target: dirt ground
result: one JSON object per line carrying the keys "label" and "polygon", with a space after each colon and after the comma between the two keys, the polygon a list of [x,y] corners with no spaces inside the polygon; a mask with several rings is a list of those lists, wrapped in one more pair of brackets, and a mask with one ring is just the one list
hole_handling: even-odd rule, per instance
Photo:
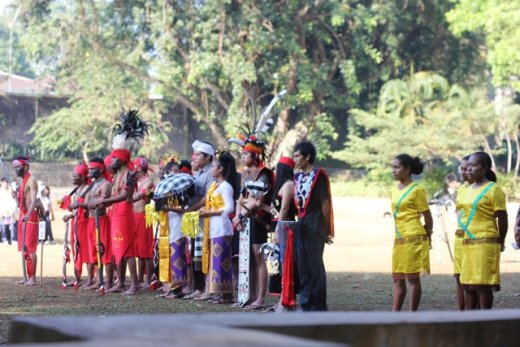
{"label": "dirt ground", "polygon": [[[392,283],[390,276],[393,235],[393,221],[389,214],[389,200],[368,198],[335,198],[334,203],[336,238],[334,244],[326,247],[325,262],[328,275],[328,301],[331,310],[389,310],[391,305]],[[157,298],[157,293],[147,291],[130,298],[115,294],[100,297],[94,292],[86,291],[60,290],[64,226],[61,220],[62,213],[57,211],[53,229],[57,244],[43,246],[43,285],[29,288],[13,285],[21,276],[21,258],[15,246],[9,246],[5,243],[0,244],[0,343],[6,343],[8,321],[13,317],[27,315],[107,315],[123,313],[214,312],[238,310],[225,305],[216,305],[180,300],[169,300]],[[442,239],[444,233],[436,208],[432,207],[434,218],[433,248],[431,252],[431,275],[423,276],[423,297],[420,310],[455,310],[454,295],[454,281],[452,277],[452,263],[447,245]],[[519,308],[520,304],[518,296],[520,276],[520,251],[516,251],[510,246],[513,241],[512,227],[518,204],[509,204],[510,227],[506,242],[506,249],[501,256],[502,290],[495,295],[495,308]],[[455,228],[455,214],[448,211],[444,218],[450,247],[453,247],[453,235]],[[42,263],[39,258],[38,275]],[[269,298],[268,302],[273,303],[276,298]],[[41,245],[37,251],[40,258]],[[72,274],[72,265],[67,271]]]}

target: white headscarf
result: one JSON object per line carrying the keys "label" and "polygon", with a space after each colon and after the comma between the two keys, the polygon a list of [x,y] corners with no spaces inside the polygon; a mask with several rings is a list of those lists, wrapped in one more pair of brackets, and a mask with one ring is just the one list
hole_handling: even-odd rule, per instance
{"label": "white headscarf", "polygon": [[215,155],[215,150],[213,146],[211,144],[199,141],[200,140],[195,140],[192,145],[193,150],[196,151],[200,152],[213,156]]}

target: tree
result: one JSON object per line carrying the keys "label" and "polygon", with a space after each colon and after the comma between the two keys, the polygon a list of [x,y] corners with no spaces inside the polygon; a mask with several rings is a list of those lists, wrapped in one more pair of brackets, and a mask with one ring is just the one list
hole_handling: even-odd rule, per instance
{"label": "tree", "polygon": [[[210,133],[219,145],[223,145],[227,136],[233,134],[240,123],[248,120],[245,109],[247,102],[246,92],[252,95],[259,107],[267,104],[275,93],[287,88],[288,94],[274,114],[275,128],[270,142],[274,160],[297,140],[308,138],[316,143],[321,158],[328,155],[339,132],[344,132],[348,123],[347,110],[353,108],[369,108],[377,102],[377,94],[382,84],[392,78],[399,78],[414,68],[440,70],[454,81],[459,81],[469,74],[473,76],[478,65],[476,38],[466,35],[459,39],[446,29],[445,12],[452,7],[450,0],[432,0],[406,3],[347,0],[308,1],[304,0],[283,1],[225,0],[188,1],[162,0],[95,1],[79,0],[17,0],[23,9],[21,20],[24,26],[23,45],[33,61],[58,75],[62,88],[71,93],[71,108],[56,118],[56,125],[66,115],[79,120],[75,125],[92,134],[89,124],[78,119],[96,113],[101,124],[111,124],[118,109],[131,103],[144,106],[159,125],[161,111],[172,105],[182,105]],[[60,134],[56,126],[42,132],[43,121],[34,127],[36,145],[50,143]],[[81,146],[87,139],[75,136],[69,139],[77,144],[63,143],[52,151],[64,150],[66,146]],[[148,96],[150,91],[162,94],[163,100],[150,103]],[[94,132],[95,143],[104,143],[103,133]]]}
{"label": "tree", "polygon": [[516,91],[520,91],[520,39],[520,6],[518,2],[505,0],[498,1],[484,0],[458,0],[456,6],[447,15],[451,30],[457,35],[461,35],[472,32],[485,36],[486,52],[486,60],[491,67],[493,78],[493,84],[497,87],[507,87],[512,86]]}
{"label": "tree", "polygon": [[439,75],[426,72],[419,72],[405,79],[388,81],[381,89],[377,108],[373,113],[357,109],[351,111],[352,124],[345,150],[334,154],[338,159],[342,159],[357,167],[376,168],[386,167],[398,153],[406,153],[430,161],[439,157],[448,163],[454,158],[459,159],[483,146],[490,154],[494,149],[487,139],[496,132],[497,125],[493,107],[480,93],[468,93],[458,85],[449,85],[446,79]]}

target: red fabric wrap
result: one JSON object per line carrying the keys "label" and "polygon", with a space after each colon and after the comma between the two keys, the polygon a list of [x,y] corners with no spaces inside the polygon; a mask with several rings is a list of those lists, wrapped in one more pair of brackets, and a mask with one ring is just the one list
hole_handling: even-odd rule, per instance
{"label": "red fabric wrap", "polygon": [[127,167],[132,171],[134,170],[134,165],[132,161],[131,160],[131,154],[129,150],[125,149],[115,149],[111,152],[110,156],[111,156],[120,160],[126,163]]}
{"label": "red fabric wrap", "polygon": [[[35,253],[37,248],[38,242],[39,227],[38,223],[39,221],[37,213],[33,212],[30,217],[26,224],[26,229],[25,242],[26,252],[31,253]],[[18,224],[18,251],[22,251],[23,229],[23,224],[24,224],[22,220],[25,215],[21,213],[19,217]]]}
{"label": "red fabric wrap", "polygon": [[[110,218],[107,215],[99,217],[101,243],[103,244],[104,248],[104,252],[101,259],[103,265],[110,264],[113,256],[111,247],[112,241],[110,230],[111,226]],[[97,256],[98,248],[96,235],[96,231],[95,218],[89,218],[88,231],[89,229],[89,252],[91,263],[97,263]]]}
{"label": "red fabric wrap", "polygon": [[[110,182],[112,182],[112,178],[106,168],[105,163],[91,162],[87,165],[89,169],[93,168],[94,169],[98,169],[102,170],[103,175],[105,179],[106,179]],[[111,161],[111,158],[110,159]]]}
{"label": "red fabric wrap", "polygon": [[133,212],[133,205],[125,201],[113,204],[112,207],[110,217],[111,222],[112,244],[112,251],[115,258],[116,264],[119,264],[124,257],[136,257],[135,246],[135,232]]}
{"label": "red fabric wrap", "polygon": [[25,166],[29,165],[29,160],[27,159],[17,159],[13,160],[13,167],[16,164],[23,165],[21,166]]}
{"label": "red fabric wrap", "polygon": [[104,158],[104,162],[105,166],[111,165],[109,164],[112,162],[113,156],[110,154]]}
{"label": "red fabric wrap", "polygon": [[137,257],[142,258],[152,258],[154,249],[153,234],[153,228],[150,226],[146,228],[146,222],[145,213],[135,213],[134,215],[136,234],[136,251]]}
{"label": "red fabric wrap", "polygon": [[287,232],[286,247],[284,257],[282,281],[282,305],[285,307],[295,307],[296,303],[295,301],[294,278],[294,266],[293,262],[294,250],[293,248],[294,244],[294,237],[292,228],[288,228]]}
{"label": "red fabric wrap", "polygon": [[73,171],[79,175],[85,177],[89,176],[88,175],[88,166],[85,164],[83,163],[76,166]]}
{"label": "red fabric wrap", "polygon": [[66,196],[65,196],[62,202],[59,206],[62,209],[66,210],[71,211],[70,204],[71,206],[71,197],[72,196],[68,195]]}
{"label": "red fabric wrap", "polygon": [[[77,233],[79,244],[79,251],[76,257],[75,261],[75,265],[81,269],[81,264],[87,263],[91,262],[89,251],[89,235],[88,226],[89,220],[86,209],[79,207],[77,213]],[[79,198],[77,203],[84,203],[84,198]],[[72,248],[75,252],[76,246],[73,241],[72,245],[74,246]]]}
{"label": "red fabric wrap", "polygon": [[289,157],[281,157],[278,162],[279,163],[286,165],[293,169],[294,169],[295,165],[295,163],[293,159]]}

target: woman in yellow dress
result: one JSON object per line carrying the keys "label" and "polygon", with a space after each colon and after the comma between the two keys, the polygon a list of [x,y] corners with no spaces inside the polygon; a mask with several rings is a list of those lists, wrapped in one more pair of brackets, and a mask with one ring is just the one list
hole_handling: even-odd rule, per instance
{"label": "woman in yellow dress", "polygon": [[[391,190],[392,209],[395,222],[395,235],[392,262],[392,275],[394,284],[393,295],[393,311],[400,311],[407,293],[407,280],[410,288],[410,300],[409,307],[410,311],[417,311],[420,302],[422,291],[420,279],[420,273],[430,273],[429,252],[433,222],[432,216],[429,208],[427,195],[424,188],[413,181],[411,175],[422,173],[424,166],[418,158],[413,158],[407,154],[400,154],[393,159],[392,166],[392,174],[398,182]],[[421,222],[421,215],[424,220],[424,226]]]}
{"label": "woman in yellow dress", "polygon": [[508,226],[505,196],[504,192],[496,185],[496,174],[491,170],[492,164],[491,159],[486,152],[476,152],[470,156],[468,163],[468,177],[474,182],[467,188],[462,204],[463,212],[467,219],[459,225],[464,231],[460,282],[464,289],[465,303],[467,309],[477,309],[479,304],[481,309],[491,309],[493,304],[493,291],[500,291],[500,271],[499,266],[500,254],[503,249]]}
{"label": "woman in yellow dress", "polygon": [[[462,259],[462,249],[464,234],[464,230],[459,226],[455,232],[454,243],[454,276],[456,280],[456,301],[458,310],[464,310],[465,306],[464,291],[460,283],[460,271]],[[473,183],[469,178],[467,173],[469,156],[465,156],[460,162],[459,171],[463,183],[459,187],[457,191],[456,202],[456,208],[458,223],[465,223],[466,219],[463,212],[462,203],[467,187]]]}

